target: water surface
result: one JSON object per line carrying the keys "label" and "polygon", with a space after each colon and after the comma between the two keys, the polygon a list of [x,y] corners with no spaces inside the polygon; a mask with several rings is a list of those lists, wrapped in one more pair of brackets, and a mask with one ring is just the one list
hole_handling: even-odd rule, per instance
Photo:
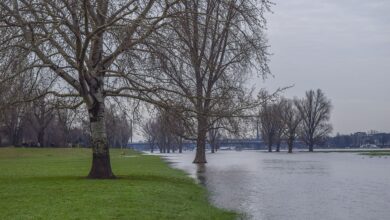
{"label": "water surface", "polygon": [[198,166],[191,163],[194,157],[194,152],[179,154],[163,155],[170,161],[174,167],[184,170],[202,184],[206,186],[210,193],[210,200],[219,207],[234,210],[245,214],[246,218],[260,220],[281,220],[285,219],[294,220],[370,220],[385,220],[390,219],[390,157],[372,157],[364,156],[354,153],[297,153],[291,154],[283,153],[268,153],[256,151],[221,151],[215,154],[207,154],[208,162],[205,166]]}

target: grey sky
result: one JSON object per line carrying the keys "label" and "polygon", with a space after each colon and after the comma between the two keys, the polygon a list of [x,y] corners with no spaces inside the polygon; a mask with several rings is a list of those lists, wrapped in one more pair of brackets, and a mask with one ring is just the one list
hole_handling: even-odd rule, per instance
{"label": "grey sky", "polygon": [[334,132],[347,133],[358,131],[376,130],[390,132],[390,0],[273,0],[277,4],[272,7],[274,14],[268,14],[268,36],[271,47],[272,56],[270,65],[274,78],[270,77],[263,83],[260,79],[258,85],[272,89],[289,85],[296,85],[284,94],[288,97],[303,97],[305,90],[321,88],[333,102],[332,122],[334,126]]}

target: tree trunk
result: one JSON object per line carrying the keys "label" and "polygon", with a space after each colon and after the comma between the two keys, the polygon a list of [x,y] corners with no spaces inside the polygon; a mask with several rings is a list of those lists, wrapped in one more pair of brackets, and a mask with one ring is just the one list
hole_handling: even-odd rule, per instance
{"label": "tree trunk", "polygon": [[197,141],[197,145],[196,154],[195,158],[193,162],[194,163],[202,164],[207,163],[206,159],[205,150],[206,146],[207,126],[207,121],[206,117],[202,116],[199,116],[198,119],[198,123],[197,134],[198,132]]}
{"label": "tree trunk", "polygon": [[279,141],[278,140],[276,148],[276,152],[280,152],[280,148],[281,142]]}
{"label": "tree trunk", "polygon": [[313,152],[314,141],[312,137],[314,135],[312,134],[311,133],[309,140],[309,152]]}
{"label": "tree trunk", "polygon": [[92,165],[88,178],[95,179],[111,179],[115,178],[115,177],[112,171],[110,162],[109,149],[107,137],[105,126],[104,115],[104,101],[102,102],[96,102],[94,106],[89,109],[90,119],[90,127],[91,131],[92,143],[93,156]]}
{"label": "tree trunk", "polygon": [[269,140],[268,143],[268,152],[272,152],[272,147],[273,143],[272,140]]}
{"label": "tree trunk", "polygon": [[37,139],[40,147],[44,147],[44,133],[45,135],[44,129],[40,129],[38,132]]}
{"label": "tree trunk", "polygon": [[313,141],[310,141],[309,146],[309,152],[313,152],[313,148],[314,144]]}
{"label": "tree trunk", "polygon": [[215,153],[215,142],[214,137],[211,141],[210,146],[211,144],[210,148],[211,146],[211,153]]}
{"label": "tree trunk", "polygon": [[182,147],[183,149],[181,137],[179,141],[179,147],[178,145],[179,149],[179,153],[182,153]]}
{"label": "tree trunk", "polygon": [[295,139],[291,137],[287,140],[288,144],[287,142],[288,146],[288,153],[292,153],[293,144],[294,140]]}
{"label": "tree trunk", "polygon": [[288,153],[292,153],[292,147],[293,147],[292,143],[289,143],[288,146]]}
{"label": "tree trunk", "polygon": [[18,146],[19,142],[19,134],[16,132],[14,132],[11,137],[12,137],[11,144],[14,146]]}

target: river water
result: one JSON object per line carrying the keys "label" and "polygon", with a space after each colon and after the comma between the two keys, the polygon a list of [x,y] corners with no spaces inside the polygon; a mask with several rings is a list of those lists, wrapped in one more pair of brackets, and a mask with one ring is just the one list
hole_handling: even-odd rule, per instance
{"label": "river water", "polygon": [[193,151],[180,154],[163,155],[176,168],[182,169],[206,187],[210,193],[210,199],[216,206],[237,211],[243,214],[246,219],[267,220],[371,220],[390,220],[390,157],[375,157],[363,156],[356,153],[300,153],[288,154],[283,152],[279,153],[270,153],[255,151],[221,151],[214,154],[207,154],[208,163],[202,167],[191,163],[194,157]]}

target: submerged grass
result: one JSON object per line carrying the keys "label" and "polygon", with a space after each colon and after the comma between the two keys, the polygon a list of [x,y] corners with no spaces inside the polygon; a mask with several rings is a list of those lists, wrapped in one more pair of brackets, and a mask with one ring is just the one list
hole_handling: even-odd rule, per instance
{"label": "submerged grass", "polygon": [[66,148],[54,149],[40,149],[0,148],[0,219],[152,219],[233,219],[237,217],[235,213],[215,208],[208,202],[205,189],[198,185],[183,172],[169,167],[166,163],[156,156],[143,155],[129,150],[111,150],[112,168],[118,179],[112,180],[91,180],[85,178],[89,170],[91,159],[91,149],[70,149]]}
{"label": "submerged grass", "polygon": [[390,151],[367,151],[369,152],[364,152],[360,154],[363,155],[374,157],[389,156],[390,156]]}

